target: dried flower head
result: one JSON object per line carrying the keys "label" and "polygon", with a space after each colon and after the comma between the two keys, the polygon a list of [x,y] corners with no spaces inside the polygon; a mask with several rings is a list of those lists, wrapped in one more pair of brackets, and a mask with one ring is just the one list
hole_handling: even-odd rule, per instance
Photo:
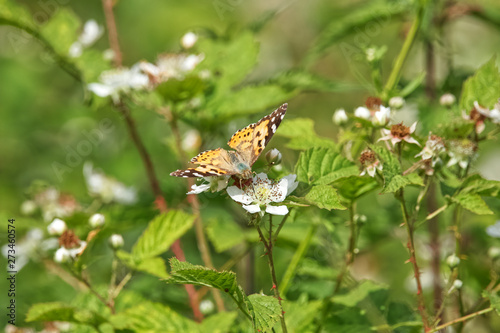
{"label": "dried flower head", "polygon": [[461,168],[465,169],[469,164],[471,160],[475,157],[477,149],[478,148],[476,144],[470,140],[466,139],[457,140],[452,140],[448,141],[448,155],[451,157],[447,165],[449,167],[454,165],[458,163]]}
{"label": "dried flower head", "polygon": [[80,240],[75,234],[72,230],[65,230],[59,238],[59,245],[67,249],[71,249],[80,246]]}
{"label": "dried flower head", "polygon": [[361,154],[359,160],[363,168],[363,170],[360,175],[362,176],[368,173],[371,177],[375,177],[376,170],[382,170],[383,166],[378,159],[375,154],[371,149],[365,149]]}

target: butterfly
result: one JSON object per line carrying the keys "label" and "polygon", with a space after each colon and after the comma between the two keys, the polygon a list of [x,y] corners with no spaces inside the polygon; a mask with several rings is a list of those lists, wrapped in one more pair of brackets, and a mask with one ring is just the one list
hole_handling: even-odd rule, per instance
{"label": "butterfly", "polygon": [[287,102],[270,114],[264,117],[256,123],[251,124],[235,133],[227,143],[234,150],[227,150],[220,148],[205,151],[192,158],[190,162],[199,166],[182,170],[178,170],[170,174],[171,176],[182,177],[231,176],[236,176],[242,179],[248,179],[252,177],[252,172],[251,168],[273,136],[284,117],[287,110]]}

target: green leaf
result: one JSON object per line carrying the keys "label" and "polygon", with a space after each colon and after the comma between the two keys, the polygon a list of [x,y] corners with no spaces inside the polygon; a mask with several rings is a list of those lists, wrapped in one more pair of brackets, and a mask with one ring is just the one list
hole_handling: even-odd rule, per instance
{"label": "green leaf", "polygon": [[228,41],[220,39],[202,39],[197,44],[198,48],[205,56],[204,61],[200,63],[197,69],[201,70],[208,69],[212,72],[217,73],[218,85],[219,89],[227,90],[232,86],[243,80],[249,73],[257,63],[257,56],[259,51],[259,47],[252,33],[248,32],[244,32],[233,39]]}
{"label": "green leaf", "polygon": [[307,301],[304,297],[300,297],[298,301],[294,302],[288,301],[284,302],[283,306],[284,306],[286,324],[289,331],[296,332],[311,332],[307,328],[315,319],[321,312],[322,301]]}
{"label": "green leaf", "polygon": [[145,258],[138,263],[135,267],[136,270],[145,272],[163,279],[165,279],[169,277],[166,266],[165,262],[162,258],[158,257],[151,257],[149,258]]}
{"label": "green leaf", "polygon": [[393,193],[409,185],[413,185],[424,186],[423,179],[415,173],[405,175],[396,175],[388,181],[386,181],[383,190],[380,192],[383,194],[389,193]]}
{"label": "green leaf", "polygon": [[184,332],[197,332],[197,324],[193,321],[177,313],[170,308],[162,304],[146,301],[128,309],[111,317],[110,321],[112,322],[115,329],[124,330],[131,330],[135,332],[167,332],[171,333]]}
{"label": "green leaf", "polygon": [[58,54],[62,56],[67,55],[71,45],[78,39],[78,30],[81,24],[80,20],[73,12],[65,8],[60,8],[46,24],[41,28],[41,35],[45,38]]}
{"label": "green leaf", "polygon": [[238,287],[235,273],[226,271],[221,272],[201,266],[191,264],[186,262],[182,262],[175,258],[170,258],[171,272],[171,278],[166,280],[167,283],[180,284],[190,284],[215,288],[219,289],[230,294],[234,294]]}
{"label": "green leaf", "polygon": [[25,7],[20,5],[13,1],[9,0],[0,0],[0,25],[5,25],[3,24],[12,25],[18,27],[33,29],[35,28],[34,24],[33,17]]}
{"label": "green leaf", "polygon": [[313,186],[305,198],[308,202],[322,209],[333,210],[331,209],[343,210],[347,209],[340,203],[340,198],[337,192],[333,187],[326,185]]}
{"label": "green leaf", "polygon": [[316,147],[324,147],[336,149],[336,144],[330,139],[319,137],[314,130],[314,121],[309,118],[294,118],[281,123],[279,130],[276,135],[292,139],[287,144],[287,148],[298,150],[305,150]]}
{"label": "green leaf", "polygon": [[359,87],[339,82],[335,82],[304,70],[291,70],[280,74],[270,81],[277,84],[288,90],[292,90],[320,92],[343,92],[353,90]]}
{"label": "green leaf", "polygon": [[39,303],[32,306],[28,312],[26,320],[27,322],[36,321],[62,321],[85,324],[95,327],[108,321],[98,314],[85,309],[81,309],[58,302],[52,302],[50,303]]}
{"label": "green leaf", "polygon": [[222,218],[214,218],[209,220],[206,229],[207,234],[210,240],[214,246],[217,252],[222,252],[227,250],[239,244],[244,243],[245,239],[245,235],[237,223],[235,223],[233,219],[229,218]]}
{"label": "green leaf", "polygon": [[348,200],[354,200],[371,191],[377,188],[378,184],[376,180],[372,177],[350,176],[351,177],[342,178],[334,182],[333,185],[338,191],[341,196]]}
{"label": "green leaf", "polygon": [[[370,1],[355,9],[350,8],[349,12],[337,19],[330,20],[331,23],[323,30],[312,46],[306,58],[306,63],[311,64],[322,55],[333,45],[352,33],[356,33],[359,31],[364,31],[363,27],[369,24],[375,24],[379,26],[381,22],[386,22],[397,17],[405,12],[411,4],[411,2],[402,2]],[[341,48],[344,52],[344,56],[349,59],[352,59],[353,54],[350,52],[354,52],[364,56],[361,50],[358,50],[349,52],[344,49],[355,49],[355,47],[342,42]],[[343,45],[347,47],[342,48]]]}
{"label": "green leaf", "polygon": [[498,293],[495,293],[484,291],[483,290],[482,296],[489,299],[490,301],[491,307],[495,309],[496,313],[500,315],[500,295],[499,297]]}
{"label": "green leaf", "polygon": [[237,316],[237,312],[232,311],[230,312],[224,312],[215,314],[208,317],[203,320],[199,325],[199,332],[202,333],[208,332],[212,333],[224,333],[229,332],[234,325],[234,321],[236,320]]}
{"label": "green leaf", "polygon": [[343,177],[348,177],[359,173],[358,167],[337,153],[334,149],[328,148],[311,148],[300,154],[298,161],[295,167],[295,172],[297,175],[297,180],[308,184],[319,185],[329,184]]}
{"label": "green leaf", "polygon": [[452,197],[451,200],[466,209],[476,214],[481,215],[489,215],[493,213],[487,205],[483,200],[478,194],[470,193],[464,193],[462,192],[457,195]]}
{"label": "green leaf", "polygon": [[275,297],[258,294],[249,295],[245,302],[253,319],[255,329],[261,332],[271,329],[280,319],[281,315],[281,311],[280,306],[278,301]]}
{"label": "green leaf", "polygon": [[476,174],[468,177],[464,182],[460,184],[462,188],[461,193],[473,193],[477,194],[481,196],[485,196],[498,197],[500,193],[500,181],[483,179],[480,175]]}
{"label": "green leaf", "polygon": [[343,305],[348,307],[352,307],[356,305],[367,297],[368,297],[370,293],[380,290],[386,289],[385,287],[374,282],[369,280],[365,280],[345,294],[332,297],[332,302]]}
{"label": "green leaf", "polygon": [[490,108],[492,108],[498,100],[500,88],[500,74],[496,65],[496,56],[493,56],[489,61],[480,68],[477,71],[473,76],[466,80],[463,86],[460,104],[462,110],[470,110],[473,108],[473,104],[476,100],[481,105]]}
{"label": "green leaf", "polygon": [[137,258],[143,258],[154,257],[168,250],[172,243],[183,235],[186,231],[190,229],[194,221],[194,216],[177,210],[171,210],[168,212],[158,216],[150,222],[147,228],[135,244],[131,254]]}
{"label": "green leaf", "polygon": [[188,76],[181,80],[173,78],[166,81],[160,84],[156,89],[158,93],[162,96],[165,101],[179,102],[188,99],[192,98],[199,93],[205,89],[205,83],[197,75],[191,75],[193,76]]}
{"label": "green leaf", "polygon": [[261,85],[247,86],[235,91],[228,92],[224,94],[219,95],[208,102],[206,107],[211,115],[217,117],[232,118],[243,115],[255,113],[273,106],[273,107],[282,103],[292,96],[293,94],[286,91],[281,87],[277,85],[267,84]]}

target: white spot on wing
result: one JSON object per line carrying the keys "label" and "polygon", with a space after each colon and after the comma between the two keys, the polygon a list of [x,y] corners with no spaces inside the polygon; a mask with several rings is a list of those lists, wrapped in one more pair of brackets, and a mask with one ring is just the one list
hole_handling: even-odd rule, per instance
{"label": "white spot on wing", "polygon": [[273,123],[272,127],[271,127],[273,134],[276,132],[276,125]]}

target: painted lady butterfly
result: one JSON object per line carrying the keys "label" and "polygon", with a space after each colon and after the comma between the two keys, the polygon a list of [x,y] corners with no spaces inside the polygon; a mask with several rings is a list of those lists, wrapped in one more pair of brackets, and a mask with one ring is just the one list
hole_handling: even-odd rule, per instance
{"label": "painted lady butterfly", "polygon": [[252,172],[251,168],[273,136],[285,115],[287,108],[287,103],[285,103],[269,115],[264,117],[256,123],[251,124],[235,133],[231,138],[227,144],[236,151],[221,149],[209,150],[203,152],[192,158],[190,162],[196,164],[200,165],[195,168],[189,168],[185,170],[178,170],[171,173],[172,176],[183,177],[197,177],[233,175],[243,179],[248,179],[252,177]]}

